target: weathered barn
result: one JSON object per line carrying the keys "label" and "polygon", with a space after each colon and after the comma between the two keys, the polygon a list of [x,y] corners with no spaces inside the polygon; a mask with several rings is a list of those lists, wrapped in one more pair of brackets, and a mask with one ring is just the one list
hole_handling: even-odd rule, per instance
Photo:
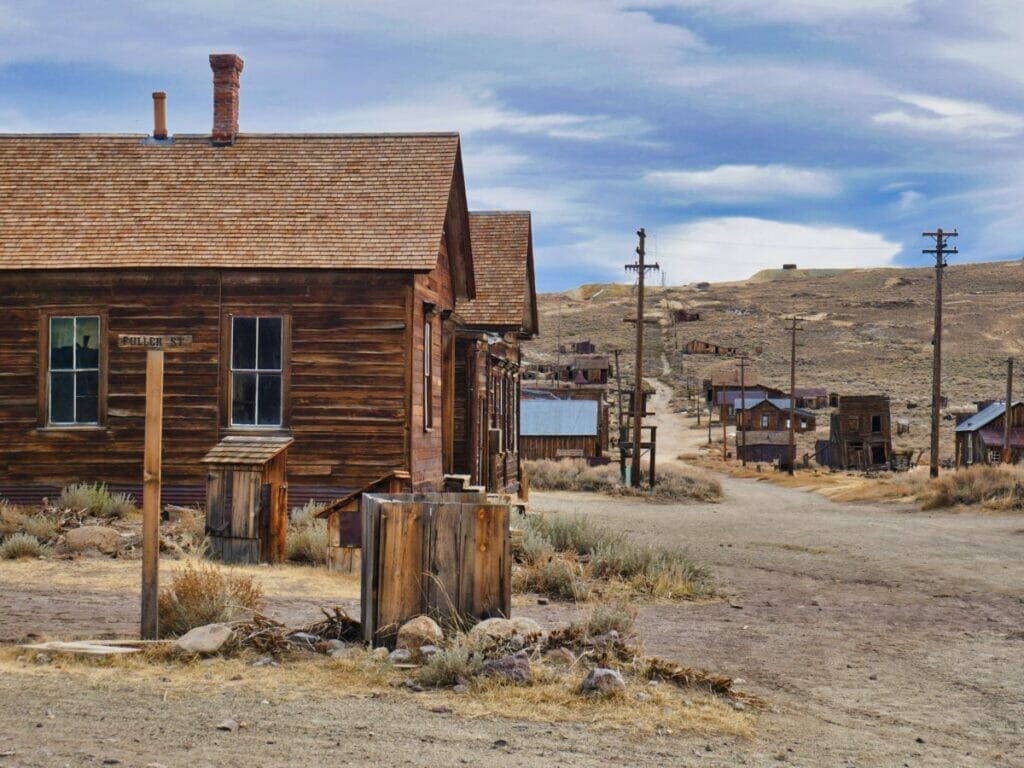
{"label": "weathered barn", "polygon": [[828,460],[831,467],[841,469],[864,469],[888,466],[892,457],[891,426],[889,399],[887,396],[850,396],[844,395],[839,398],[838,410],[831,417]]}
{"label": "weathered barn", "polygon": [[684,354],[726,356],[735,356],[738,352],[737,348],[713,343],[700,340],[691,340],[684,346],[683,350]]}
{"label": "weathered barn", "polygon": [[142,473],[145,355],[117,348],[118,334],[190,333],[192,350],[166,357],[163,466],[165,500],[202,500],[207,471],[200,459],[228,434],[291,436],[286,480],[292,505],[309,498],[331,499],[399,469],[418,490],[441,487],[444,446],[453,438],[454,406],[450,385],[456,302],[474,299],[473,258],[459,135],[312,135],[240,133],[238,123],[240,57],[211,55],[215,86],[213,135],[25,135],[0,137],[0,297],[6,313],[0,350],[0,495],[16,498],[51,495],[63,484],[86,479],[137,490]]}
{"label": "weathered barn", "polygon": [[[787,398],[753,398],[748,396],[745,402],[738,398],[734,401],[734,411],[736,415],[737,429],[747,431],[780,431],[789,429],[791,400]],[[795,408],[794,413],[796,417],[795,432],[816,431],[816,414],[805,409]]]}
{"label": "weathered barn", "polygon": [[537,387],[532,384],[522,386],[521,395],[522,400],[590,400],[598,403],[598,414],[599,422],[598,427],[599,443],[602,451],[607,451],[609,447],[610,423],[610,405],[607,400],[608,390],[604,385],[582,385],[565,388],[554,389],[545,387]]}
{"label": "weathered barn", "polygon": [[590,354],[588,355],[576,355],[569,366],[572,379],[576,384],[607,384],[611,370],[608,358],[602,355]]}
{"label": "weathered barn", "polygon": [[520,453],[523,459],[593,458],[601,456],[601,441],[599,435],[599,403],[592,400],[522,400],[521,407]]}
{"label": "weathered barn", "polygon": [[[978,412],[958,424],[955,429],[956,453],[956,463],[960,466],[969,466],[975,464],[997,464],[1004,461],[1005,441],[1006,407],[1005,400],[986,403],[980,403]],[[1010,410],[1010,433],[1011,463],[1020,463],[1024,458],[1024,402],[1014,401]]]}
{"label": "weathered barn", "polygon": [[521,371],[520,342],[538,333],[538,323],[534,275],[531,220],[528,212],[472,212],[470,216],[476,283],[476,298],[458,300],[455,313],[463,325],[455,331],[451,382],[443,384],[445,396],[453,398],[454,424],[450,442],[445,444],[445,470],[447,474],[468,475],[472,484],[496,492],[517,492],[520,483],[519,436]]}
{"label": "weathered barn", "polygon": [[737,432],[736,441],[736,457],[751,462],[764,462],[777,463],[780,468],[788,468],[789,460],[789,439],[788,431],[772,431],[752,430],[743,435]]}

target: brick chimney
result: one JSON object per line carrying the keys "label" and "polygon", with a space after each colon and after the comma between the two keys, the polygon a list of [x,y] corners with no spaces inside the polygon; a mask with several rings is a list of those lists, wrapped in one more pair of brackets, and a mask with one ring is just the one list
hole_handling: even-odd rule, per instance
{"label": "brick chimney", "polygon": [[244,64],[242,58],[235,54],[211,54],[209,58],[213,76],[214,89],[213,110],[213,124],[211,142],[215,145],[232,145],[239,131],[239,99],[240,77]]}

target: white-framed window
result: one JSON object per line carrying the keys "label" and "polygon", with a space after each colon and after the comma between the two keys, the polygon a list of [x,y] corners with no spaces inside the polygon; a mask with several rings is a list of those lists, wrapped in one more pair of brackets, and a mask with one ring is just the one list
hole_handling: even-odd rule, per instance
{"label": "white-framed window", "polygon": [[762,429],[768,429],[770,424],[770,419],[769,415],[761,415],[761,425]]}
{"label": "white-framed window", "polygon": [[236,316],[232,318],[231,337],[231,426],[277,427],[282,425],[283,375],[283,319],[279,316]]}
{"label": "white-framed window", "polygon": [[48,392],[47,423],[51,425],[94,425],[99,423],[100,371],[100,317],[96,315],[50,316],[48,326]]}
{"label": "white-framed window", "polygon": [[429,312],[424,319],[423,333],[423,429],[431,429],[433,425],[433,393],[432,370],[433,334],[431,318]]}

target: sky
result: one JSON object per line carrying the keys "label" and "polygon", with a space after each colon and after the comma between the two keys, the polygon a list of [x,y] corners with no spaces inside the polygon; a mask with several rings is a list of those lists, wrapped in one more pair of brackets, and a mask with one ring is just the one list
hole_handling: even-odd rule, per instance
{"label": "sky", "polygon": [[646,228],[648,257],[660,263],[667,284],[740,279],[788,261],[803,267],[872,267],[933,264],[924,231],[959,229],[958,253],[949,262],[1021,258],[1024,190],[1024,4],[1011,0],[673,0],[632,3],[609,0],[519,0],[501,3],[392,0],[40,2],[0,0],[0,132],[150,132],[152,90],[167,90],[170,132],[209,133],[211,122],[210,52],[238,52],[243,58],[240,125],[243,132],[459,131],[470,208],[532,210],[538,290],[561,290],[586,282],[629,281],[623,265],[635,259],[636,230]]}

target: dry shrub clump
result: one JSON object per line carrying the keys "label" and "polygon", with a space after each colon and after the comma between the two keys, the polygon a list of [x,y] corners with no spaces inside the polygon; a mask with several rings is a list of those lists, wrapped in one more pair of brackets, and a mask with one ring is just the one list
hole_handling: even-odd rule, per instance
{"label": "dry shrub clump", "polygon": [[263,607],[263,589],[251,576],[222,570],[211,564],[202,562],[188,562],[184,567],[174,572],[169,585],[161,590],[158,599],[159,628],[163,636],[178,636],[195,627],[207,624],[235,621]]}
{"label": "dry shrub clump", "polygon": [[457,640],[450,645],[437,651],[418,671],[417,680],[421,685],[429,687],[448,687],[465,683],[480,674],[484,658],[482,654],[467,647],[464,637],[460,635]]}
{"label": "dry shrub clump", "polygon": [[123,518],[137,510],[134,498],[128,493],[111,493],[105,484],[99,483],[92,484],[86,483],[67,485],[62,491],[58,501],[58,507],[104,518]]}
{"label": "dry shrub clump", "polygon": [[588,597],[594,581],[626,587],[631,592],[648,597],[674,599],[697,598],[712,591],[711,574],[680,549],[641,544],[620,533],[582,517],[548,514],[536,514],[526,517],[522,541],[515,553],[520,563],[513,576],[513,589],[519,592],[534,592],[558,599],[584,600]]}
{"label": "dry shrub clump", "polygon": [[7,537],[0,546],[0,559],[11,560],[25,558],[37,558],[45,552],[45,548],[35,536],[25,533],[16,533]]}
{"label": "dry shrub clump", "polygon": [[929,483],[918,495],[922,509],[929,510],[966,505],[980,505],[987,509],[1003,511],[1024,510],[1024,468],[1017,467],[978,465],[947,474]]}
{"label": "dry shrub clump", "polygon": [[532,488],[539,490],[601,492],[616,495],[638,497],[656,501],[719,501],[722,497],[722,489],[719,481],[707,474],[697,471],[686,471],[670,467],[664,468],[658,472],[657,483],[653,486],[646,485],[636,488],[621,485],[618,467],[612,464],[592,467],[580,459],[540,460],[525,463]]}
{"label": "dry shrub clump", "polygon": [[324,507],[310,500],[302,507],[293,509],[290,516],[287,543],[287,557],[289,561],[315,564],[326,564],[328,555],[328,542],[327,521],[315,516]]}

